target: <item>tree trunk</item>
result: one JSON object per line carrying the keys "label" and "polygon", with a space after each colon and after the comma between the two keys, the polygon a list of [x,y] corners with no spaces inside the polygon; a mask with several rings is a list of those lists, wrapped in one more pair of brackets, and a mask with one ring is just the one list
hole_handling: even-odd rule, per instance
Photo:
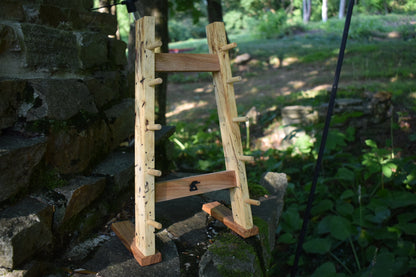
{"label": "tree trunk", "polygon": [[344,18],[345,12],[345,0],[340,0],[339,11],[339,19],[340,19]]}
{"label": "tree trunk", "polygon": [[306,23],[310,21],[311,11],[311,0],[303,0],[303,22]]}
{"label": "tree trunk", "polygon": [[327,16],[327,0],[323,0],[322,3],[322,20],[323,22],[327,22],[328,17]]}
{"label": "tree trunk", "polygon": [[207,5],[208,19],[209,23],[216,22],[222,22],[223,20],[222,7],[221,0],[207,0]]}

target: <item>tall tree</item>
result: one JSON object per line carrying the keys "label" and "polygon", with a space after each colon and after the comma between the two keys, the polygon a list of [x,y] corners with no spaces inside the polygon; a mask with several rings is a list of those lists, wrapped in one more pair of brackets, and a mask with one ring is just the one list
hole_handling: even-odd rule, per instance
{"label": "tall tree", "polygon": [[311,13],[311,0],[303,0],[303,22],[306,23],[310,21]]}
{"label": "tall tree", "polygon": [[344,18],[345,14],[345,4],[346,4],[345,0],[340,0],[339,11],[339,19],[340,19]]}
{"label": "tall tree", "polygon": [[223,17],[222,6],[221,0],[207,0],[207,5],[208,19],[209,23],[210,23],[218,21],[222,22],[223,21]]}
{"label": "tall tree", "polygon": [[329,0],[322,0],[322,20],[323,22],[327,22],[328,17],[327,14],[328,7],[327,6],[327,1]]}

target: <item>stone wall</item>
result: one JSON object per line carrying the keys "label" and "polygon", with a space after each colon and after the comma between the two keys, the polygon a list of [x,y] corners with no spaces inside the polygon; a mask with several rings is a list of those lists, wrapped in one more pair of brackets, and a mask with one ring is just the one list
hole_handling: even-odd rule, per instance
{"label": "stone wall", "polygon": [[133,155],[127,148],[120,150],[120,143],[131,137],[134,131],[134,92],[124,72],[127,62],[125,52],[126,44],[114,37],[117,25],[115,16],[90,11],[93,0],[1,0],[0,5],[0,258],[0,268],[12,269],[27,268],[29,261],[52,254],[73,240],[80,239],[109,218],[111,211],[122,204],[124,196],[128,197],[128,191],[132,189]]}

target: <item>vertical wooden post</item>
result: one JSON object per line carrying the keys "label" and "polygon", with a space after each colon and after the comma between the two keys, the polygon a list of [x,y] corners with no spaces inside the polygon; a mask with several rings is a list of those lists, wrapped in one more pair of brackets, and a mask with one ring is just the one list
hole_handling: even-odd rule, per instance
{"label": "vertical wooden post", "polygon": [[253,223],[251,209],[250,205],[244,200],[249,199],[249,194],[245,166],[244,161],[238,157],[244,156],[243,153],[239,123],[232,120],[238,116],[235,99],[233,83],[227,83],[228,80],[232,80],[231,66],[229,57],[228,50],[236,46],[235,44],[227,44],[224,22],[215,22],[210,24],[206,27],[208,44],[209,48],[211,54],[217,54],[220,66],[220,72],[213,72],[215,91],[218,113],[225,159],[226,169],[235,171],[237,187],[234,189],[230,189],[230,194],[233,218],[236,223],[245,229],[249,229],[253,228]]}
{"label": "vertical wooden post", "polygon": [[148,128],[148,125],[153,126],[154,122],[155,92],[154,86],[155,82],[155,60],[154,47],[157,43],[155,41],[155,21],[154,17],[144,17],[136,22],[136,44],[135,79],[135,238],[134,242],[139,251],[146,257],[151,256],[156,254],[155,243],[155,227],[147,223],[155,221],[155,213],[154,209],[155,197],[155,178],[154,169],[155,163],[154,128]]}

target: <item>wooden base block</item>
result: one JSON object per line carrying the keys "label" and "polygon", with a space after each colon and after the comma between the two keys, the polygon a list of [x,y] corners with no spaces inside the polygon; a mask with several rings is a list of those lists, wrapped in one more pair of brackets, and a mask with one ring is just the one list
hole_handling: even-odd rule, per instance
{"label": "wooden base block", "polygon": [[162,257],[160,252],[156,252],[156,254],[148,256],[144,256],[140,250],[136,246],[134,238],[135,234],[135,228],[133,223],[129,221],[124,221],[120,222],[112,223],[111,228],[125,246],[133,255],[136,260],[141,266],[145,266],[161,262],[162,261]]}
{"label": "wooden base block", "polygon": [[234,222],[231,210],[220,203],[216,201],[209,203],[203,205],[202,210],[209,214],[216,219],[220,221],[230,229],[242,237],[245,238],[251,237],[256,235],[260,232],[257,226],[254,226],[250,229],[246,229]]}

